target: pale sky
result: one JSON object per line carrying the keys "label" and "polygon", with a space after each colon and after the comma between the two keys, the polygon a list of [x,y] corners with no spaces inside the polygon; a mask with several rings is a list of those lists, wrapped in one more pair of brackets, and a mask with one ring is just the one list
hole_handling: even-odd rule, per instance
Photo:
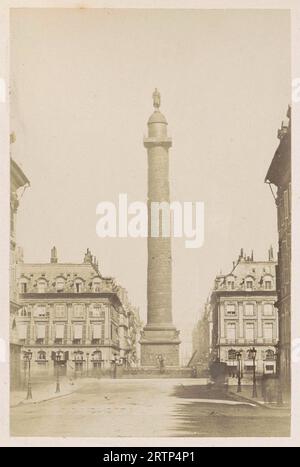
{"label": "pale sky", "polygon": [[128,193],[129,201],[145,201],[147,193],[147,157],[143,142],[152,108],[152,92],[156,86],[161,94],[161,109],[168,121],[173,143],[170,155],[172,201],[203,201],[205,205],[205,242],[201,249],[186,249],[183,240],[173,240],[173,317],[185,343],[190,339],[190,332],[219,272],[228,273],[242,246],[249,254],[252,248],[256,260],[265,260],[271,243],[277,251],[276,212],[274,202],[264,178],[278,143],[277,133],[290,102],[290,54],[289,13],[284,10],[193,10],[143,10],[33,9],[13,10],[11,21],[11,129],[18,137],[12,148],[12,154],[32,183],[22,198],[17,221],[17,241],[24,249],[24,257],[26,262],[45,262],[49,260],[51,246],[56,245],[60,262],[81,262],[87,246],[98,257],[101,274],[113,277],[128,290],[132,303],[140,308],[141,318],[146,319],[146,281],[147,255],[145,239],[99,239],[96,235],[96,205],[101,201],[117,201],[119,193]]}

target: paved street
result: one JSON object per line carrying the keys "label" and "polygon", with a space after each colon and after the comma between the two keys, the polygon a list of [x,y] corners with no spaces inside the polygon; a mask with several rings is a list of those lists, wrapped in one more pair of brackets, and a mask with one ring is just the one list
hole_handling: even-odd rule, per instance
{"label": "paved street", "polygon": [[184,379],[180,380],[170,379],[134,379],[112,380],[108,379],[96,380],[88,379],[74,393],[54,400],[11,408],[11,436],[106,437],[126,436],[145,437],[183,436],[189,437],[244,436],[289,436],[289,419],[287,410],[265,408],[239,402],[235,397],[222,391],[208,388],[200,379]]}

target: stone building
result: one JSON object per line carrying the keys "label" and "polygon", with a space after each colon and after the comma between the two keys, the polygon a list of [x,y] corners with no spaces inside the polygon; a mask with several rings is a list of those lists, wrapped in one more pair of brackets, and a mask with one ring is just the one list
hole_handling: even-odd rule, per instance
{"label": "stone building", "polygon": [[193,357],[190,364],[196,365],[201,367],[202,370],[208,368],[209,358],[212,352],[212,337],[213,325],[211,308],[211,304],[207,301],[204,306],[203,310],[201,312],[200,317],[193,329],[192,335],[193,353]]}
{"label": "stone building", "polygon": [[32,371],[41,374],[53,373],[54,367],[59,364],[61,373],[77,374],[77,372],[90,375],[101,370],[110,369],[114,361],[122,362],[125,366],[137,363],[137,348],[140,324],[138,310],[130,304],[125,290],[116,284],[112,278],[103,277],[99,271],[97,262],[88,249],[81,264],[71,263],[59,263],[56,248],[51,249],[51,258],[49,263],[28,264],[19,262],[18,267],[18,278],[19,298],[21,307],[18,312],[17,327],[20,344],[33,353],[32,362]]}
{"label": "stone building", "polygon": [[229,374],[235,375],[237,371],[237,352],[242,352],[242,366],[245,377],[253,372],[253,362],[249,357],[249,349],[253,347],[257,350],[256,361],[257,374],[272,374],[276,372],[276,345],[278,341],[278,314],[275,306],[277,298],[275,269],[276,265],[273,256],[273,251],[270,247],[268,261],[254,261],[253,254],[245,257],[243,249],[230,274],[218,275],[215,280],[215,285],[211,295],[210,301],[212,317],[212,342],[210,359],[213,361],[226,362]]}
{"label": "stone building", "polygon": [[[278,132],[278,137],[280,142],[272,161],[265,179],[270,185],[275,201],[277,209],[277,221],[279,242],[278,257],[277,280],[277,286],[278,300],[277,304],[279,315],[279,337],[280,365],[279,372],[281,376],[281,380],[282,388],[290,391],[291,379],[291,109],[289,108],[287,113],[288,123],[282,123],[282,127]],[[272,184],[277,187],[277,192],[275,197],[272,188]]]}
{"label": "stone building", "polygon": [[16,265],[18,260],[19,250],[16,241],[16,218],[20,200],[25,188],[29,185],[29,181],[21,169],[15,161],[11,158],[10,165],[10,291],[10,381],[12,390],[20,385],[21,377],[21,371],[20,367],[21,357],[21,349],[22,345],[19,341],[17,333],[16,318],[19,310],[18,291],[16,284]]}

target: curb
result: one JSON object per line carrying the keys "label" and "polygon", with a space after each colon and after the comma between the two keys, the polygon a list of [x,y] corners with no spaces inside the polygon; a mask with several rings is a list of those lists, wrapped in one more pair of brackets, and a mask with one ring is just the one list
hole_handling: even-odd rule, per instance
{"label": "curb", "polygon": [[229,394],[233,396],[241,401],[243,401],[254,404],[258,406],[267,409],[272,407],[268,407],[270,406],[265,405],[265,403],[257,401],[254,399],[248,398],[244,396],[240,395],[240,393],[235,393],[231,391],[229,391]]}
{"label": "curb", "polygon": [[49,398],[44,399],[27,401],[26,399],[23,400],[14,405],[10,405],[10,408],[14,408],[33,404],[37,404],[41,403],[58,399],[69,396],[70,395],[74,393],[79,388],[77,388],[72,391],[68,393],[49,397]]}
{"label": "curb", "polygon": [[256,401],[255,399],[248,398],[244,396],[240,395],[240,393],[235,393],[231,391],[228,392],[233,396],[237,397],[238,399],[253,403],[258,406],[267,409],[271,409],[280,411],[289,410],[290,410],[290,407],[288,406],[282,405],[284,406],[277,406],[275,402],[273,406],[271,403],[265,403],[260,401]]}

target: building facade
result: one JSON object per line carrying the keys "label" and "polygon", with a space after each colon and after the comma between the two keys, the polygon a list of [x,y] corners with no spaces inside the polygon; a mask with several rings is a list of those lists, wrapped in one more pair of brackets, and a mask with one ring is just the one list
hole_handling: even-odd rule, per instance
{"label": "building facade", "polygon": [[19,252],[16,241],[16,218],[19,205],[20,199],[25,188],[29,185],[29,181],[21,169],[15,161],[11,158],[10,165],[10,247],[10,330],[10,382],[11,388],[18,388],[21,383],[21,369],[20,365],[21,361],[21,352],[22,346],[18,338],[16,320],[19,308],[20,308],[18,290],[16,282],[16,270]]}
{"label": "building facade", "polygon": [[197,322],[194,328],[192,333],[193,353],[193,357],[190,364],[199,365],[204,369],[208,368],[209,358],[212,352],[212,343],[213,329],[212,312],[211,305],[208,300],[205,304],[200,316],[200,318]]}
{"label": "building facade", "polygon": [[92,374],[111,368],[115,361],[125,366],[136,365],[138,357],[138,346],[140,324],[138,310],[129,303],[127,292],[112,279],[103,277],[99,271],[97,262],[88,249],[81,264],[59,263],[55,246],[51,251],[50,263],[30,264],[19,262],[18,267],[18,278],[19,300],[21,307],[18,312],[17,325],[19,343],[32,352],[32,371],[43,375],[51,374],[58,364],[62,374]]}
{"label": "building facade", "polygon": [[282,127],[278,132],[278,137],[280,142],[267,173],[265,181],[271,185],[275,185],[277,189],[276,197],[274,194],[277,210],[277,219],[279,246],[278,253],[277,286],[278,300],[277,304],[279,315],[279,334],[280,366],[279,371],[282,387],[290,391],[291,379],[291,109],[289,108],[287,113],[288,121],[286,124],[282,123]]}
{"label": "building facade", "polygon": [[238,360],[236,353],[241,352],[242,369],[245,377],[253,372],[253,361],[250,357],[249,350],[254,347],[257,351],[255,362],[257,374],[276,374],[276,345],[278,341],[278,314],[275,305],[277,300],[276,285],[276,263],[273,258],[272,247],[269,251],[268,261],[254,261],[253,256],[245,256],[242,249],[240,255],[231,272],[226,275],[218,275],[215,280],[215,285],[210,300],[212,319],[212,340],[210,361],[227,363],[228,374],[233,376],[237,375]]}

